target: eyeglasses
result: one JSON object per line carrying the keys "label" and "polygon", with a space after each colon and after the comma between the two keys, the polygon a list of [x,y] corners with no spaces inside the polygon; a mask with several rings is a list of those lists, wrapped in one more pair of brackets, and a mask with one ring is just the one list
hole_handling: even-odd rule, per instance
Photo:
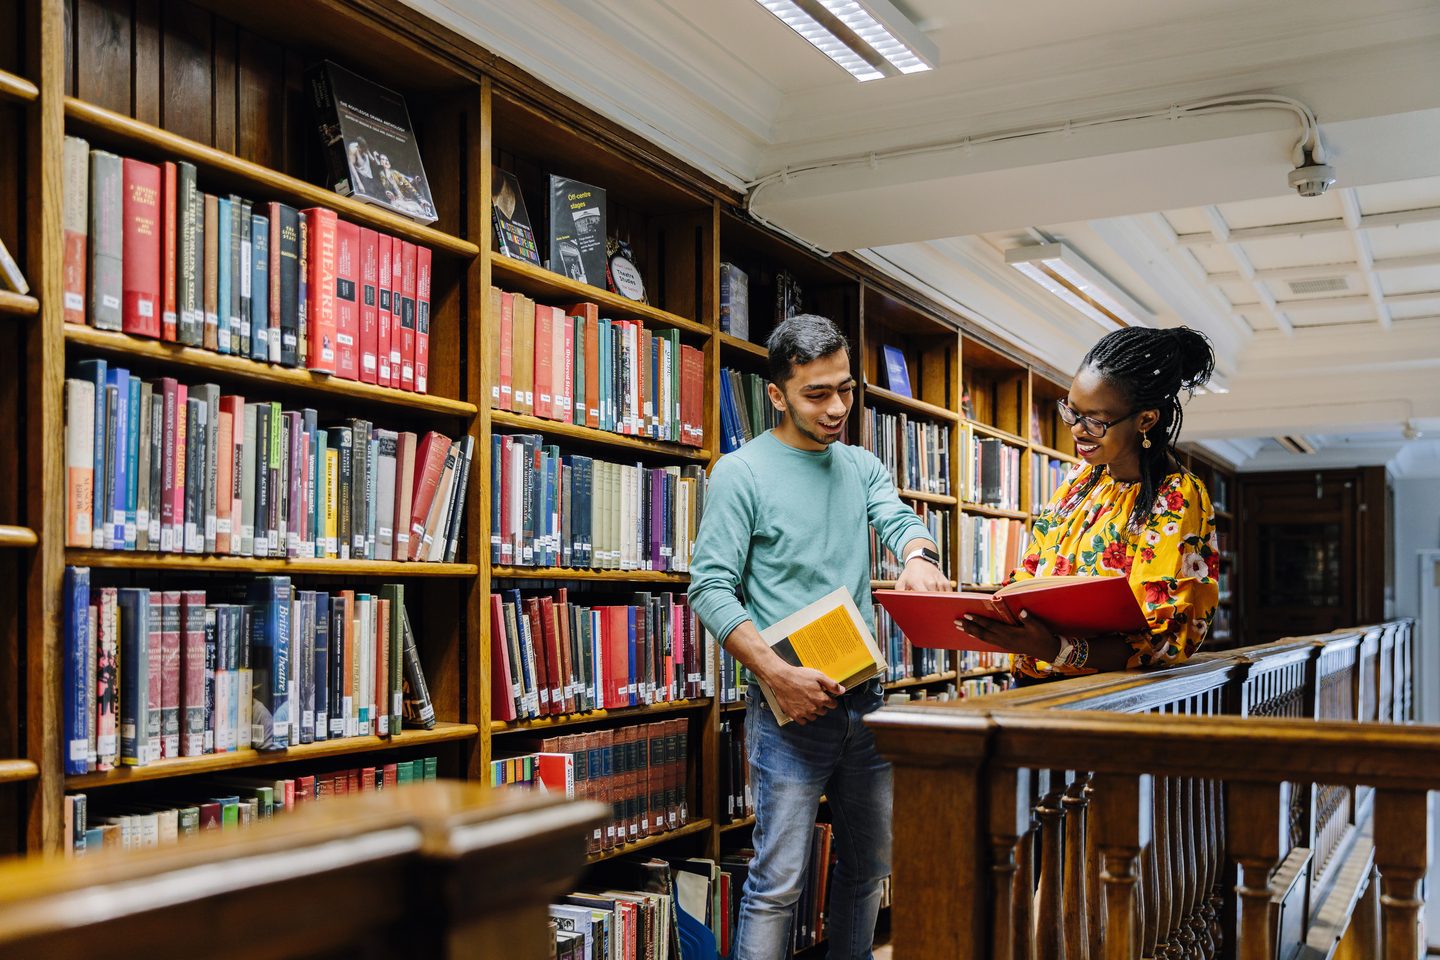
{"label": "eyeglasses", "polygon": [[1059,398],[1056,403],[1061,420],[1068,425],[1080,424],[1083,432],[1088,436],[1097,439],[1104,438],[1109,427],[1135,416],[1139,411],[1135,411],[1107,422],[1094,417],[1082,415],[1073,409],[1064,398]]}

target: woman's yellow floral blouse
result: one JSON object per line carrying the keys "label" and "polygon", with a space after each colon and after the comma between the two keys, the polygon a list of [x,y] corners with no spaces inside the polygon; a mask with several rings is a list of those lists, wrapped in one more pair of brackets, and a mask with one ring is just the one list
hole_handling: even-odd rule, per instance
{"label": "woman's yellow floral blouse", "polygon": [[[1123,638],[1135,649],[1127,664],[1130,668],[1180,664],[1198,650],[1206,635],[1217,606],[1219,558],[1211,500],[1203,484],[1188,472],[1176,472],[1165,478],[1144,528],[1137,533],[1127,528],[1140,484],[1114,481],[1104,469],[1083,465],[1074,468],[1033,523],[1031,542],[1022,565],[1011,574],[1011,582],[1038,576],[1126,576],[1150,624],[1150,632]],[[1050,676],[1050,666],[1020,655],[1015,667],[1030,676]],[[1073,673],[1095,673],[1083,667]]]}

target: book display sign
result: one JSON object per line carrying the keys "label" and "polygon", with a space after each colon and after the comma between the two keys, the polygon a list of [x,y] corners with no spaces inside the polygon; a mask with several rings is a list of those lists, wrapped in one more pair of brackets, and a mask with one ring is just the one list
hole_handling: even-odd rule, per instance
{"label": "book display sign", "polygon": [[332,62],[324,61],[308,70],[308,81],[327,159],[330,187],[340,194],[380,206],[423,223],[433,223],[437,217],[404,98],[400,94],[372,82]]}
{"label": "book display sign", "polygon": [[883,348],[887,386],[890,391],[904,397],[913,398],[906,360],[902,351],[899,347],[887,344]]}
{"label": "book display sign", "polygon": [[514,174],[496,167],[493,174],[492,216],[496,235],[496,245],[499,252],[505,256],[537,265],[541,262],[532,227],[518,180]]}
{"label": "book display sign", "polygon": [[550,191],[550,234],[549,241],[550,269],[573,280],[603,288],[606,284],[607,264],[605,194],[603,189],[561,176],[551,175],[549,179]]}

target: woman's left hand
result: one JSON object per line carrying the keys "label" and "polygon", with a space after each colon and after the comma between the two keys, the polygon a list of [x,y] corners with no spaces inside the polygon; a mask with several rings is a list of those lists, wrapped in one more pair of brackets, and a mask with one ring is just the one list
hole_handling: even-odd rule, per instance
{"label": "woman's left hand", "polygon": [[1028,655],[1038,660],[1049,662],[1059,653],[1060,640],[1041,619],[1029,615],[1028,611],[1022,611],[1019,625],[1009,625],[998,620],[966,614],[962,620],[956,620],[954,626],[977,639],[1017,654]]}

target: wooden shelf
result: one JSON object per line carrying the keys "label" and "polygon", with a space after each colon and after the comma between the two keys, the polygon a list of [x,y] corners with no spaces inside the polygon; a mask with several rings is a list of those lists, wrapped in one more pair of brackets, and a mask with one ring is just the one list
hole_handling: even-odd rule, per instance
{"label": "wooden shelf", "polygon": [[894,589],[897,581],[893,580],[879,580],[871,579],[871,590],[882,589]]}
{"label": "wooden shelf", "polygon": [[743,697],[737,701],[722,703],[720,712],[725,713],[740,712],[746,710],[748,706],[747,698]]}
{"label": "wooden shelf", "polygon": [[[39,314],[39,300],[32,296],[23,295],[7,291],[0,291],[0,316],[32,317]],[[15,362],[19,363],[19,357]]]}
{"label": "wooden shelf", "polygon": [[480,729],[474,724],[437,722],[433,730],[407,729],[393,737],[366,736],[323,741],[292,747],[284,751],[263,752],[247,749],[201,756],[165,759],[141,766],[118,767],[112,770],[72,776],[65,778],[65,789],[93,789],[121,784],[202,774],[252,767],[417,747],[468,739],[478,735]]}
{"label": "wooden shelf", "polygon": [[37,86],[24,78],[0,69],[0,97],[26,103],[33,102],[38,99],[39,91]]}
{"label": "wooden shelf", "polygon": [[977,668],[958,672],[956,676],[956,680],[961,680],[1008,674],[1012,672],[1010,669],[998,667],[992,667],[988,668]]}
{"label": "wooden shelf", "polygon": [[507,290],[513,289],[533,297],[558,300],[568,303],[589,302],[597,304],[603,314],[620,319],[639,319],[699,337],[709,338],[711,331],[709,327],[700,323],[618,295],[598,287],[578,282],[538,266],[498,254],[491,253],[492,284]]}
{"label": "wooden shelf", "polygon": [[683,837],[709,831],[713,823],[708,819],[699,819],[672,830],[624,844],[613,849],[589,855],[587,859],[587,863],[594,863],[628,855],[658,844]]}
{"label": "wooden shelf", "polygon": [[928,418],[943,420],[957,424],[961,419],[959,414],[942,407],[904,396],[866,382],[864,386],[864,398],[867,403],[873,400],[885,405]]}
{"label": "wooden shelf", "polygon": [[499,410],[491,410],[492,426],[544,434],[622,450],[636,450],[662,456],[682,458],[699,462],[709,462],[711,451],[675,443],[627,435]]}
{"label": "wooden shelf", "polygon": [[1037,443],[1031,443],[1030,447],[1032,451],[1044,454],[1052,459],[1061,460],[1073,464],[1077,464],[1081,463],[1081,459],[1071,454],[1066,454],[1056,449]]}
{"label": "wooden shelf", "polygon": [[166,554],[148,552],[75,549],[66,550],[66,564],[99,568],[207,572],[232,572],[264,575],[330,574],[352,576],[408,578],[419,577],[472,577],[478,574],[478,565],[465,563],[437,563],[354,560],[256,558],[241,556]]}
{"label": "wooden shelf", "polygon": [[24,527],[8,525],[0,525],[0,548],[27,548],[36,546],[38,542],[38,535],[31,529]]}
{"label": "wooden shelf", "polygon": [[1013,510],[968,502],[964,502],[961,506],[964,512],[990,517],[1016,519],[1028,521],[1030,515],[1023,511]]}
{"label": "wooden shelf", "polygon": [[718,830],[722,833],[741,830],[753,826],[756,820],[755,816],[751,815],[727,824],[722,824]]}
{"label": "wooden shelf", "polygon": [[886,682],[884,686],[887,691],[897,690],[956,680],[957,675],[955,670],[933,674],[922,677]]}
{"label": "wooden shelf", "polygon": [[727,350],[749,355],[764,360],[768,360],[768,349],[763,345],[754,343],[722,332],[718,334],[723,354]]}
{"label": "wooden shelf", "polygon": [[544,717],[531,720],[503,721],[491,721],[490,728],[492,736],[525,731],[541,731],[605,720],[624,719],[644,719],[652,716],[702,708],[709,704],[711,697],[698,698],[607,710],[600,709],[586,713],[567,714],[562,716]]}
{"label": "wooden shelf", "polygon": [[39,775],[38,765],[33,761],[25,759],[5,759],[0,761],[0,784],[22,782],[37,779]]}
{"label": "wooden shelf", "polygon": [[418,223],[380,208],[340,195],[328,189],[298,179],[84,101],[69,97],[65,101],[66,127],[89,135],[103,144],[143,153],[152,158],[192,161],[197,167],[202,185],[216,178],[228,185],[255,192],[255,200],[279,200],[300,207],[321,206],[335,211],[345,220],[380,230],[454,257],[471,260],[481,253],[477,244]]}
{"label": "wooden shelf", "polygon": [[689,583],[689,573],[680,573],[634,570],[598,570],[552,567],[521,567],[496,565],[491,568],[492,579],[538,580],[670,584],[683,586]]}
{"label": "wooden shelf", "polygon": [[896,491],[901,498],[916,500],[939,505],[954,506],[960,502],[956,497],[944,494],[936,494],[901,488]]}
{"label": "wooden shelf", "polygon": [[427,394],[418,394],[314,373],[303,369],[284,367],[180,344],[132,336],[121,332],[101,330],[79,324],[65,324],[66,342],[112,356],[149,360],[199,372],[216,374],[284,388],[299,389],[318,396],[331,396],[339,401],[361,400],[396,408],[403,408],[465,419],[472,417],[479,411],[475,404]]}
{"label": "wooden shelf", "polygon": [[1030,443],[1020,436],[974,420],[966,420],[965,425],[978,435],[1002,440],[1009,444],[1022,447],[1031,447]]}

